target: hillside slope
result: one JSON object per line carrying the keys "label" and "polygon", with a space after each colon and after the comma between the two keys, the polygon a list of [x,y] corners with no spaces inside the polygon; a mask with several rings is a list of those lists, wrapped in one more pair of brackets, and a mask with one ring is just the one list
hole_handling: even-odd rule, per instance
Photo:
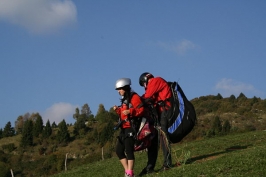
{"label": "hillside slope", "polygon": [[[266,170],[265,166],[266,162],[266,131],[257,131],[255,132],[241,133],[233,135],[228,135],[226,136],[193,141],[188,143],[176,144],[172,146],[173,156],[173,161],[181,163],[180,167],[175,167],[167,171],[153,174],[148,176],[186,177],[207,176],[232,176],[236,177],[241,176],[262,176],[266,174]],[[112,177],[123,176],[123,169],[116,157],[93,163],[83,165],[79,167],[72,168],[71,170],[52,176],[55,177],[85,177],[92,176],[94,177],[99,176]],[[147,157],[145,153],[137,153],[135,171],[136,173],[140,172],[145,165]],[[160,153],[157,164],[156,169],[157,170],[162,166],[162,154]]]}

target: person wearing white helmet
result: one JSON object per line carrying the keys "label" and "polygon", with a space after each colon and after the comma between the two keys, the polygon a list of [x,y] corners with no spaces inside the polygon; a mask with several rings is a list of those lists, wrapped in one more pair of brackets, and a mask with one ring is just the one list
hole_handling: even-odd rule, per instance
{"label": "person wearing white helmet", "polygon": [[120,120],[122,123],[120,126],[121,131],[120,132],[117,143],[116,148],[116,153],[125,171],[125,177],[133,177],[134,175],[134,169],[133,171],[135,158],[134,153],[134,135],[135,131],[132,127],[132,120],[142,117],[144,114],[144,107],[139,105],[142,105],[142,101],[139,95],[132,90],[130,86],[132,81],[128,78],[122,78],[118,80],[117,79],[115,86],[115,88],[121,96],[122,97],[121,102],[121,106],[113,106],[113,108],[118,115],[120,116]]}

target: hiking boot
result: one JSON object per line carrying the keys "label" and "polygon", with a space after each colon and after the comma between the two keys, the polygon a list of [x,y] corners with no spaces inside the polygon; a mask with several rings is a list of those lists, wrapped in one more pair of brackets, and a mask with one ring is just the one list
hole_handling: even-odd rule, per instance
{"label": "hiking boot", "polygon": [[145,167],[138,176],[138,177],[143,176],[147,174],[153,173],[154,171],[154,169],[149,168]]}

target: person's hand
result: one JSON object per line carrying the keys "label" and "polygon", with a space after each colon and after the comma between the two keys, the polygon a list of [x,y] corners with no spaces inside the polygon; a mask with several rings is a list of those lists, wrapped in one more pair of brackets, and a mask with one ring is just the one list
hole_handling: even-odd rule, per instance
{"label": "person's hand", "polygon": [[130,112],[130,110],[125,110],[121,112],[125,115],[128,115]]}
{"label": "person's hand", "polygon": [[115,110],[119,107],[115,105],[114,107],[113,105],[113,110]]}

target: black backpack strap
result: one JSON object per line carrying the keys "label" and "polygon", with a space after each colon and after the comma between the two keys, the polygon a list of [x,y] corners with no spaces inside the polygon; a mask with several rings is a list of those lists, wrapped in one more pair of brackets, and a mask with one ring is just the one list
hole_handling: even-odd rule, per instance
{"label": "black backpack strap", "polygon": [[[134,136],[135,139],[136,134],[135,125],[134,127],[133,121],[135,120],[131,119],[130,118],[128,114],[128,120],[130,123],[130,125],[133,131],[133,135],[129,134],[128,137],[133,136]],[[137,94],[135,92],[131,92],[130,94],[130,98],[129,101],[130,103],[131,101],[131,100],[133,96],[133,95]],[[128,106],[129,109],[129,103],[128,103],[127,107]]]}

